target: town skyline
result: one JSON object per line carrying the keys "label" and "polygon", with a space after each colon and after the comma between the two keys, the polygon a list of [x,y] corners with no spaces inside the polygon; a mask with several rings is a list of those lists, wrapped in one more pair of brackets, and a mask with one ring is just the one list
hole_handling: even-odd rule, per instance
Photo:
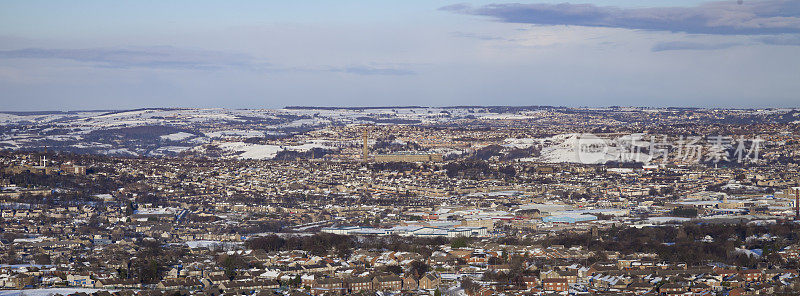
{"label": "town skyline", "polygon": [[593,108],[482,106],[440,108],[411,106],[402,108],[348,108],[288,107],[284,109],[148,109],[117,111],[39,112],[0,112],[0,293],[11,295],[47,294],[108,296],[157,295],[441,295],[458,296],[583,294],[592,295],[796,295],[800,289],[800,222],[800,148],[800,109]]}
{"label": "town skyline", "polygon": [[0,0],[0,296],[651,296],[715,296],[800,295],[800,0],[311,0],[289,1],[239,0]]}
{"label": "town skyline", "polygon": [[618,109],[622,108],[639,109],[692,109],[705,110],[710,109],[733,110],[791,110],[800,109],[800,107],[731,107],[675,106],[667,105],[663,106],[623,105],[594,105],[578,106],[556,105],[365,105],[361,106],[353,105],[329,105],[325,106],[303,105],[292,105],[290,106],[263,108],[258,107],[242,108],[208,107],[181,107],[177,106],[157,107],[148,107],[113,109],[48,109],[26,110],[0,110],[0,113],[14,114],[37,113],[81,112],[114,111],[159,110],[162,109],[185,110],[263,110],[298,109],[343,110],[369,110],[392,109],[440,108],[444,109],[467,108],[491,108],[495,107],[524,108],[530,107],[537,108],[570,109]]}

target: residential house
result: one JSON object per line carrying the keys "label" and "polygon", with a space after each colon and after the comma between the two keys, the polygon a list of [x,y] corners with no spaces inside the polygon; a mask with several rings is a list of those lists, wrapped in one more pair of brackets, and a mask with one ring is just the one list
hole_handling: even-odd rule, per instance
{"label": "residential house", "polygon": [[348,287],[351,293],[354,293],[362,291],[368,291],[373,290],[373,278],[366,276],[361,277],[356,277],[348,279],[347,282]]}
{"label": "residential house", "polygon": [[375,290],[388,291],[397,291],[402,289],[403,279],[396,275],[388,275],[384,276],[376,276],[373,280],[373,286]]}
{"label": "residential house", "polygon": [[336,278],[320,278],[315,280],[311,287],[312,289],[312,293],[316,295],[328,293],[333,293],[340,294],[345,292],[345,283],[342,279]]}
{"label": "residential house", "polygon": [[441,279],[439,275],[437,273],[433,272],[429,272],[419,279],[419,289],[423,289],[428,290],[436,289],[441,283]]}
{"label": "residential house", "polygon": [[569,288],[569,284],[567,279],[561,278],[546,278],[542,280],[543,289],[546,291],[554,291],[558,292],[567,291]]}

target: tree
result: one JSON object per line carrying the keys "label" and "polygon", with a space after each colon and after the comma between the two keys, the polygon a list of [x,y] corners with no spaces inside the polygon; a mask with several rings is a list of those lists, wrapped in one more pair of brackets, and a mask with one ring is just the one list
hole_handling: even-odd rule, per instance
{"label": "tree", "polygon": [[680,207],[674,209],[670,211],[670,215],[676,216],[677,217],[694,218],[698,216],[698,210],[695,208],[686,208]]}
{"label": "tree", "polygon": [[51,259],[49,255],[45,254],[38,254],[33,256],[34,262],[39,265],[47,265],[51,264]]}
{"label": "tree", "polygon": [[491,265],[498,265],[506,263],[504,262],[506,261],[502,258],[498,257],[490,257],[488,261],[488,264]]}
{"label": "tree", "polygon": [[117,274],[119,279],[125,279],[129,278],[129,274],[127,269],[119,268],[117,270]]}
{"label": "tree", "polygon": [[657,196],[659,193],[657,189],[652,187],[650,188],[649,189],[649,193],[647,193],[651,196]]}
{"label": "tree", "polygon": [[166,269],[160,265],[156,260],[152,259],[150,260],[138,260],[136,264],[136,268],[138,273],[138,277],[141,283],[146,284],[153,284],[157,282],[161,277],[161,273]]}
{"label": "tree", "polygon": [[236,254],[229,255],[225,254],[218,258],[218,261],[225,271],[225,275],[231,279],[235,278],[237,269],[247,268],[248,266],[247,262],[240,256]]}
{"label": "tree", "polygon": [[453,241],[451,243],[451,247],[455,249],[458,248],[464,248],[468,246],[467,241],[466,239],[462,237],[460,237],[453,239]]}
{"label": "tree", "polygon": [[467,277],[466,277],[461,280],[461,282],[460,287],[465,290],[468,294],[472,294],[480,288],[480,285],[474,282],[471,278]]}
{"label": "tree", "polygon": [[289,284],[293,287],[299,287],[302,282],[301,276],[300,275],[296,275],[295,278],[292,279]]}
{"label": "tree", "polygon": [[162,253],[162,243],[156,240],[152,239],[146,239],[141,241],[140,245],[139,254],[140,257],[150,258],[160,256]]}
{"label": "tree", "polygon": [[130,216],[133,215],[133,214],[136,209],[135,205],[131,202],[129,201],[126,206],[125,208],[125,212],[126,216]]}
{"label": "tree", "polygon": [[418,260],[415,260],[410,263],[409,272],[417,276],[421,276],[428,272],[430,270],[430,266],[423,262]]}
{"label": "tree", "polygon": [[402,274],[402,268],[398,265],[389,265],[385,267],[385,271],[390,273],[397,274]]}

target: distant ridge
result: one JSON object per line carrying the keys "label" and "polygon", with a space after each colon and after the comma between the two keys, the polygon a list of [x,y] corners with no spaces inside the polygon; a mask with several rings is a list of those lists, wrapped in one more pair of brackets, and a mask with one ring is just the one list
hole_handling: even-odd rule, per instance
{"label": "distant ridge", "polygon": [[536,105],[525,106],[505,105],[465,105],[443,106],[423,106],[411,105],[409,106],[345,106],[341,107],[327,106],[286,106],[282,108],[237,108],[215,107],[147,107],[132,109],[83,109],[63,111],[59,110],[10,111],[6,111],[0,110],[0,114],[7,114],[23,116],[38,115],[69,114],[76,114],[82,112],[105,112],[100,115],[109,115],[118,113],[149,110],[171,111],[178,110],[196,110],[213,109],[236,110],[274,110],[278,109],[297,110],[364,110],[430,108],[445,109],[454,109],[483,108],[498,112],[502,112],[532,110],[560,110],[607,109],[611,110],[628,109],[640,109],[682,111],[707,110],[744,110],[748,111],[759,110],[793,110],[800,111],[800,107],[775,107],[753,108],[717,107],[680,107],[622,106],[552,106],[544,105],[540,106]]}
{"label": "distant ridge", "polygon": [[105,109],[83,110],[57,111],[53,110],[31,111],[0,111],[0,113],[4,114],[8,114],[21,116],[42,115],[65,114],[75,114],[83,112],[106,112],[99,115],[110,115],[120,113],[137,111],[154,110],[168,111],[179,110],[188,110],[192,108],[168,108],[154,107],[152,108],[122,109],[121,110]]}
{"label": "distant ridge", "polygon": [[21,116],[30,116],[43,115],[64,114],[75,114],[81,112],[110,112],[113,110],[77,110],[75,111],[0,111],[0,113]]}
{"label": "distant ridge", "polygon": [[103,116],[116,114],[128,112],[142,111],[151,110],[168,111],[189,110],[188,108],[137,108],[139,109],[123,110],[110,110],[109,109],[107,113],[100,114],[99,116]]}
{"label": "distant ridge", "polygon": [[360,107],[356,106],[345,106],[341,107],[327,106],[287,106],[283,109],[300,110],[309,110],[313,109],[326,110],[356,110],[379,109],[401,109],[424,108],[456,109],[461,108],[512,108],[535,109],[544,109],[567,108],[569,107],[543,106],[512,106],[490,105],[484,106],[474,105],[468,106],[469,105],[446,106],[419,106],[413,105],[411,106],[364,106]]}
{"label": "distant ridge", "polygon": [[716,109],[723,110],[795,110],[800,108],[796,107],[770,107],[758,108],[750,107],[746,108],[728,107],[691,107],[669,106],[619,106],[615,105],[609,106],[565,106],[533,105],[526,106],[516,105],[465,105],[443,106],[420,106],[412,105],[410,106],[344,106],[340,107],[330,106],[287,106],[282,109],[297,110],[365,110],[388,109],[436,108],[441,109],[476,108],[485,108],[496,111],[533,110],[538,110],[555,109],[559,110],[568,109],[608,109],[612,110],[625,109],[655,109],[677,111],[710,110]]}
{"label": "distant ridge", "polygon": [[424,108],[429,108],[431,107],[417,106],[388,106],[382,107],[378,106],[364,107],[328,107],[320,106],[322,107],[310,106],[287,106],[283,109],[300,110],[354,110],[377,109],[401,109]]}

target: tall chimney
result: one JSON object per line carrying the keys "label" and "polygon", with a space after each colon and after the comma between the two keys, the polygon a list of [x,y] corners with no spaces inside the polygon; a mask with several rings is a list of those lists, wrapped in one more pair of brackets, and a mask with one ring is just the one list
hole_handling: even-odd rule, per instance
{"label": "tall chimney", "polygon": [[365,127],[364,131],[363,132],[363,138],[362,157],[362,161],[367,162],[369,153],[368,144],[369,132],[368,128]]}
{"label": "tall chimney", "polygon": [[800,187],[793,187],[792,189],[794,190],[795,198],[795,210],[796,214],[795,219],[800,219]]}

